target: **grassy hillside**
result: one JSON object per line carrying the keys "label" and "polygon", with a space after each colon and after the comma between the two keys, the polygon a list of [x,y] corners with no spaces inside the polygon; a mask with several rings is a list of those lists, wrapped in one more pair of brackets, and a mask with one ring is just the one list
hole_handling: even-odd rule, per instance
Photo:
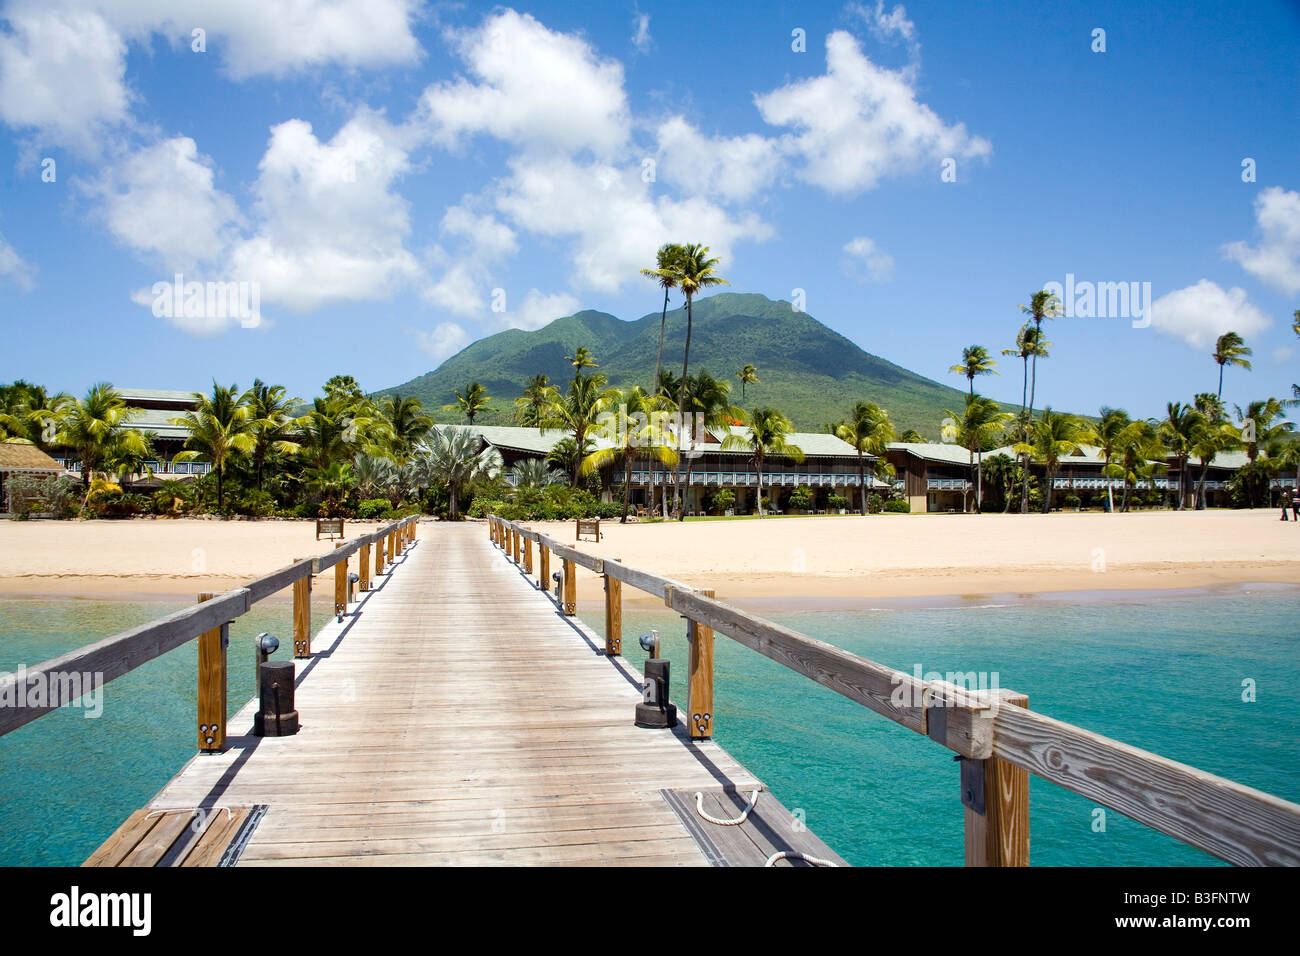
{"label": "grassy hillside", "polygon": [[[755,294],[721,293],[695,302],[690,367],[732,381],[734,400],[740,405],[740,385],[734,374],[746,363],[757,365],[760,384],[747,387],[743,406],[772,405],[787,413],[801,430],[817,430],[822,423],[847,416],[856,400],[876,401],[889,411],[900,432],[911,427],[936,440],[944,408],[960,409],[964,392],[918,375],[865,351],[807,314],[794,311],[790,303]],[[414,395],[441,421],[458,420],[454,414],[441,411],[441,406],[454,400],[454,390],[473,380],[482,383],[493,397],[494,412],[475,419],[482,424],[510,424],[513,399],[521,394],[529,376],[545,372],[554,382],[571,378],[572,370],[565,358],[581,345],[590,349],[612,385],[651,385],[656,357],[661,313],[656,312],[629,323],[602,312],[584,311],[555,321],[537,331],[509,330],[477,341],[425,375],[383,391]],[[679,375],[687,323],[684,308],[668,312],[664,349],[664,365]]]}

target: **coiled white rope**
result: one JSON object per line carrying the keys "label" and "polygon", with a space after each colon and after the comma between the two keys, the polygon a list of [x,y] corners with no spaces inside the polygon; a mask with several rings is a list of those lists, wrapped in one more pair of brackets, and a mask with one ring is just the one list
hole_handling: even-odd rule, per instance
{"label": "coiled white rope", "polygon": [[[719,826],[738,826],[744,823],[757,802],[761,790],[755,789],[751,794],[749,803],[738,817],[731,819],[720,819],[709,814],[703,807],[703,792],[696,791],[697,811],[706,821]],[[765,860],[764,867],[773,867],[779,859],[799,859],[816,866],[838,867],[835,862],[796,851],[776,851]]]}
{"label": "coiled white rope", "polygon": [[776,862],[781,859],[799,859],[817,866],[839,867],[832,861],[817,857],[797,851],[778,851],[767,858],[764,867],[774,867]]}
{"label": "coiled white rope", "polygon": [[760,793],[759,788],[752,791],[749,804],[739,816],[733,819],[725,820],[713,817],[703,809],[703,792],[696,791],[697,812],[710,823],[721,826],[737,826],[744,823],[756,803]]}

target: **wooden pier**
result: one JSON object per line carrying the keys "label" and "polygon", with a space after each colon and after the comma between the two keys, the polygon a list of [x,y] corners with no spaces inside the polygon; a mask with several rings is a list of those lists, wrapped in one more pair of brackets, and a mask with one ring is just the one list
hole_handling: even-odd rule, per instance
{"label": "wooden pier", "polygon": [[[167,866],[320,864],[419,865],[845,865],[792,812],[712,740],[715,731],[713,649],[716,632],[864,706],[864,719],[887,718],[954,753],[953,811],[964,815],[967,865],[1022,866],[1030,862],[1029,783],[1031,775],[1077,793],[1229,862],[1248,865],[1300,865],[1300,805],[1031,711],[1027,696],[1010,691],[980,692],[899,672],[726,604],[709,591],[588,553],[534,530],[496,517],[480,523],[433,523],[419,540],[409,518],[164,618],[29,669],[25,680],[39,682],[66,672],[102,672],[107,681],[197,637],[197,754],[147,806],[131,816],[86,862],[94,866]],[[294,589],[295,708],[302,726],[290,736],[253,736],[254,701],[219,727],[224,711],[228,622],[255,602],[287,588]],[[642,695],[642,675],[622,657],[622,599],[628,587],[651,595],[685,618],[687,671],[672,678],[682,722],[672,730],[635,727],[632,714]],[[596,633],[576,618],[576,569],[604,578],[604,633]],[[310,627],[309,581],[332,568],[337,618],[317,632]],[[7,734],[51,709],[37,702],[0,710],[0,734]],[[347,568],[352,555],[359,557],[359,593]]]}

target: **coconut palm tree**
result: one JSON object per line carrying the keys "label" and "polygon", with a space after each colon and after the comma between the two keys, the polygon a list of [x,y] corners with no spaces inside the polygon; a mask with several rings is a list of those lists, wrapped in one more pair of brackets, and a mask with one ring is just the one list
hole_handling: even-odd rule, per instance
{"label": "coconut palm tree", "polygon": [[1147,419],[1136,419],[1129,422],[1121,431],[1116,440],[1116,452],[1117,462],[1123,473],[1123,490],[1121,513],[1128,512],[1130,492],[1140,478],[1150,477],[1155,473],[1149,466],[1159,466],[1155,470],[1165,471],[1164,461],[1167,451],[1161,442],[1155,425]]}
{"label": "coconut palm tree", "polygon": [[119,392],[107,383],[97,383],[90,388],[85,397],[63,406],[61,421],[53,443],[71,449],[82,465],[83,493],[88,495],[92,473],[120,448],[140,450],[147,449],[147,439],[140,431],[127,427],[140,413],[126,406]]}
{"label": "coconut palm tree", "polygon": [[[849,419],[836,427],[832,433],[854,448],[857,455],[860,484],[860,504],[862,516],[868,515],[868,485],[866,478],[865,455],[880,457],[894,437],[894,429],[887,412],[876,403],[859,401],[855,404]],[[875,468],[871,472],[874,479]]]}
{"label": "coconut palm tree", "polygon": [[521,397],[514,400],[515,411],[514,415],[517,425],[528,427],[538,427],[545,409],[555,398],[555,390],[550,384],[549,376],[543,374],[538,374],[531,377]]}
{"label": "coconut palm tree", "polygon": [[[1014,416],[1010,413],[1002,412],[999,405],[995,400],[971,393],[967,398],[964,410],[960,413],[945,409],[945,415],[956,424],[955,440],[968,450],[969,467],[976,476],[976,513],[982,506],[982,452],[985,447],[993,445]],[[966,502],[968,489],[963,489],[963,511],[967,511]],[[978,466],[975,459],[978,453],[979,459]]]}
{"label": "coconut palm tree", "polygon": [[[580,464],[587,451],[588,433],[596,428],[601,415],[610,407],[611,398],[606,391],[606,379],[602,372],[583,375],[580,367],[562,397],[556,390],[539,423],[542,430],[558,430],[570,433],[574,444],[574,459],[571,476],[574,487],[578,486],[580,479]],[[580,355],[587,350],[579,349]]]}
{"label": "coconut palm tree", "polygon": [[[1028,407],[1028,415],[1025,421],[1025,442],[1033,443],[1032,427],[1034,402],[1036,391],[1036,370],[1037,360],[1040,355],[1046,356],[1046,344],[1042,338],[1042,322],[1046,319],[1051,319],[1063,315],[1060,303],[1056,296],[1045,289],[1034,293],[1029,307],[1019,306],[1021,312],[1029,315],[1034,324],[1034,333],[1030,355],[1030,383]],[[1028,460],[1026,460],[1022,491],[1022,513],[1028,513],[1028,493],[1029,475]]]}
{"label": "coconut palm tree", "polygon": [[979,345],[972,345],[963,349],[962,362],[950,367],[950,372],[963,375],[968,378],[969,386],[969,394],[973,395],[973,382],[976,375],[999,374],[994,367],[999,363],[991,359],[986,349]]}
{"label": "coconut palm tree", "polygon": [[423,442],[417,447],[413,455],[421,461],[430,479],[441,483],[447,488],[449,499],[448,518],[456,521],[459,514],[459,500],[462,493],[472,490],[477,483],[495,478],[500,474],[503,464],[500,453],[493,447],[485,443],[470,429],[451,426],[435,426],[429,429]]}
{"label": "coconut palm tree", "polygon": [[1043,461],[1046,471],[1043,514],[1050,513],[1054,480],[1061,457],[1078,452],[1088,433],[1088,424],[1076,416],[1055,412],[1049,407],[1044,408],[1042,415],[1033,424],[1033,444],[1036,457]]}
{"label": "coconut palm tree", "polygon": [[459,390],[454,390],[456,401],[443,406],[443,411],[458,411],[466,415],[469,425],[473,424],[475,416],[481,412],[493,410],[490,404],[491,397],[480,383],[472,382],[467,384],[463,393]]}
{"label": "coconut palm tree", "polygon": [[607,407],[618,411],[614,414],[606,413],[607,435],[610,445],[585,455],[579,470],[585,475],[616,464],[622,464],[624,472],[623,508],[620,523],[626,523],[629,512],[633,465],[642,452],[650,462],[658,461],[666,465],[674,464],[678,456],[669,430],[663,427],[662,415],[655,414],[662,410],[662,398],[648,395],[638,385],[627,389],[612,390],[606,395]]}
{"label": "coconut palm tree", "polygon": [[[1300,399],[1281,399],[1269,398],[1250,402],[1244,411],[1240,406],[1234,406],[1241,429],[1242,439],[1252,472],[1262,449],[1267,449],[1271,443],[1278,442],[1295,430],[1293,422],[1282,420],[1288,407],[1300,404]],[[1250,481],[1247,485],[1249,506],[1253,509],[1256,505],[1255,483]]]}
{"label": "coconut palm tree", "polygon": [[1237,333],[1229,330],[1218,337],[1212,356],[1219,367],[1219,378],[1217,396],[1221,400],[1222,394],[1224,369],[1227,364],[1243,368],[1248,371],[1252,368],[1248,356],[1253,354],[1251,349],[1245,346],[1243,338]]}
{"label": "coconut palm tree", "polygon": [[185,428],[188,434],[184,444],[185,449],[175,456],[175,461],[189,461],[205,457],[212,465],[217,477],[217,498],[218,510],[224,507],[224,479],[227,463],[233,454],[250,453],[256,448],[256,439],[252,426],[252,410],[247,401],[248,393],[241,393],[235,385],[224,387],[214,381],[211,395],[192,393],[197,402],[197,408],[169,421]]}
{"label": "coconut palm tree", "polygon": [[1178,502],[1176,510],[1181,511],[1185,508],[1188,486],[1185,478],[1188,462],[1192,454],[1198,433],[1205,423],[1205,416],[1193,406],[1171,401],[1167,406],[1167,417],[1158,424],[1158,432],[1161,440],[1176,459],[1179,470],[1178,487]]}
{"label": "coconut palm tree", "polygon": [[927,440],[919,432],[914,429],[909,428],[902,433],[897,440],[902,443],[923,443]]}
{"label": "coconut palm tree", "polygon": [[742,401],[745,401],[745,388],[747,384],[758,384],[760,381],[757,375],[757,368],[752,364],[746,364],[736,373],[742,385]]}
{"label": "coconut palm tree", "polygon": [[413,396],[403,397],[398,393],[394,393],[384,399],[380,407],[381,413],[388,426],[390,448],[394,459],[399,465],[405,462],[416,444],[433,423],[432,418],[422,412],[421,402]]}
{"label": "coconut palm tree", "polygon": [[336,516],[341,503],[349,491],[356,483],[351,464],[345,461],[333,461],[324,467],[307,469],[304,473],[304,479],[311,490],[322,497],[328,516]]}
{"label": "coconut palm tree", "polygon": [[573,356],[566,356],[566,360],[575,368],[575,378],[582,374],[583,369],[590,368],[594,369],[599,367],[595,360],[594,356],[587,347],[580,346]]}
{"label": "coconut palm tree", "polygon": [[[685,297],[688,322],[683,357],[683,372],[677,399],[678,408],[684,416],[688,411],[688,404],[685,393],[688,377],[690,348],[693,330],[693,299],[703,289],[730,283],[715,272],[715,268],[721,260],[709,256],[709,247],[696,244],[689,244],[683,247],[676,262],[677,280],[678,287]],[[685,509],[681,507],[685,492],[678,482],[674,496],[683,515]]]}
{"label": "coconut palm tree", "polygon": [[[1203,408],[1198,408],[1204,418],[1195,431],[1190,451],[1199,461],[1201,468],[1195,491],[1195,509],[1204,511],[1207,506],[1205,491],[1205,484],[1209,467],[1219,452],[1234,450],[1241,446],[1240,431],[1220,416],[1211,415]],[[1208,395],[1213,400],[1216,396]]]}
{"label": "coconut palm tree", "polygon": [[1107,480],[1108,511],[1114,514],[1113,499],[1113,492],[1109,482],[1111,475],[1111,464],[1119,449],[1122,436],[1131,423],[1131,419],[1126,411],[1103,406],[1100,410],[1100,420],[1094,425],[1089,426],[1089,433],[1085,441],[1098,446],[1104,458],[1103,475]]}
{"label": "coconut palm tree", "polygon": [[683,250],[681,244],[669,243],[662,246],[656,254],[657,264],[656,269],[642,269],[641,274],[655,279],[664,291],[664,299],[661,317],[661,324],[655,375],[652,385],[652,392],[659,388],[666,321],[666,313],[669,301],[669,293],[678,286],[679,274],[678,264]]}
{"label": "coconut palm tree", "polygon": [[795,430],[792,422],[775,408],[763,407],[754,409],[747,417],[747,433],[743,435],[729,434],[722,444],[722,448],[749,450],[755,469],[759,518],[764,517],[762,476],[764,461],[776,456],[798,462],[805,460],[802,449],[790,442],[787,437]]}
{"label": "coconut palm tree", "polygon": [[25,438],[42,451],[49,452],[54,446],[54,441],[62,415],[75,401],[72,396],[66,393],[49,394],[44,386],[16,383],[19,388],[15,390],[17,400],[14,406],[11,431],[16,437]]}
{"label": "coconut palm tree", "polygon": [[252,456],[254,461],[256,489],[262,491],[265,463],[269,454],[274,453],[290,455],[299,453],[301,444],[294,440],[304,420],[291,415],[292,409],[301,403],[301,399],[288,397],[284,386],[267,386],[259,377],[242,398],[249,410],[249,429],[255,438]]}
{"label": "coconut palm tree", "polygon": [[[686,454],[687,464],[683,485],[683,495],[689,494],[694,460],[697,456],[696,446],[698,430],[696,424],[707,431],[729,428],[732,422],[744,419],[744,411],[728,402],[730,386],[729,382],[717,380],[703,370],[688,379],[684,391],[687,404],[683,411],[683,429],[689,429],[690,448]],[[679,509],[679,521],[684,520],[685,506]]]}

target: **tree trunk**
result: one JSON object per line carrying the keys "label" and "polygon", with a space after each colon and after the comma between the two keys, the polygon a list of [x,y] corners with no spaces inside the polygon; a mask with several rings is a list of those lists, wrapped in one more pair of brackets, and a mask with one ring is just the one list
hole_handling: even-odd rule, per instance
{"label": "tree trunk", "polygon": [[626,523],[630,504],[630,492],[632,468],[632,456],[629,454],[625,456],[626,460],[625,465],[625,477],[623,503],[623,512],[619,523]]}
{"label": "tree trunk", "polygon": [[755,463],[756,471],[756,484],[757,488],[756,495],[756,503],[760,519],[764,517],[763,505],[762,464],[762,458],[757,458]]}
{"label": "tree trunk", "polygon": [[1050,464],[1045,467],[1046,480],[1045,481],[1043,514],[1049,514],[1050,512],[1053,494],[1053,486],[1055,474],[1055,470]]}
{"label": "tree trunk", "polygon": [[868,514],[867,487],[865,480],[865,469],[863,456],[860,448],[858,452],[860,487],[861,512],[864,517]]}
{"label": "tree trunk", "polygon": [[1196,492],[1196,510],[1205,510],[1206,508],[1204,487],[1210,461],[1203,459],[1201,472],[1198,480]]}
{"label": "tree trunk", "polygon": [[[679,411],[682,417],[684,432],[687,413],[686,408],[686,398],[688,383],[687,379],[690,347],[693,327],[692,296],[689,292],[685,294],[688,316],[688,325],[684,351],[683,370],[682,382],[679,393]],[[687,489],[681,487],[679,482],[678,501],[678,521],[684,521],[685,513],[685,497]],[[690,467],[688,463],[688,473]]]}
{"label": "tree trunk", "polygon": [[[1036,351],[1032,358],[1032,366],[1031,381],[1028,411],[1028,416],[1025,420],[1025,440],[1027,444],[1032,421],[1033,407],[1036,390],[1036,360],[1037,356]],[[1025,455],[1025,469],[1023,480],[1021,513],[1027,513],[1028,509],[1029,485],[1029,454]],[[1038,340],[1037,333],[1038,323],[1036,322],[1035,346],[1037,347]]]}
{"label": "tree trunk", "polygon": [[[655,376],[650,393],[652,399],[658,394],[662,363],[662,355],[666,324],[666,312],[669,299],[669,290],[665,287],[664,302],[661,317],[661,327]],[[655,500],[658,484],[655,477],[654,462],[650,459],[649,513],[653,514],[655,507]],[[666,518],[666,502],[664,510]]]}

